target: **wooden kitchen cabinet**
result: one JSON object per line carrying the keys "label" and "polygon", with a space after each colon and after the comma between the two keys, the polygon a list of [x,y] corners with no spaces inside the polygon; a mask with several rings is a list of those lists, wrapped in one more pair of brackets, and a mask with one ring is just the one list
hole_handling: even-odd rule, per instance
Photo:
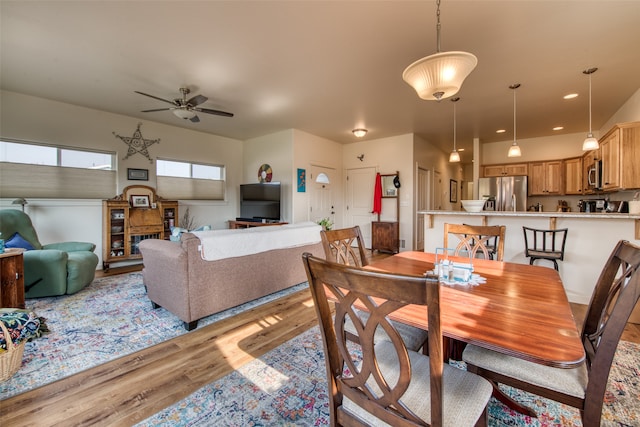
{"label": "wooden kitchen cabinet", "polygon": [[562,160],[553,160],[555,161],[537,162],[529,163],[529,195],[558,195],[563,194],[562,179],[563,165]]}
{"label": "wooden kitchen cabinet", "polygon": [[599,140],[602,159],[602,181],[604,190],[632,189],[636,189],[640,188],[640,122],[630,122],[616,125]]}
{"label": "wooden kitchen cabinet", "polygon": [[518,164],[520,163],[514,163],[510,164],[505,164],[487,165],[483,166],[483,176],[486,177],[515,176],[528,175],[528,164],[526,163]]}
{"label": "wooden kitchen cabinet", "polygon": [[[178,202],[164,199],[156,194],[152,187],[139,185],[125,187],[122,194],[110,199],[103,201],[103,270],[108,271],[110,263],[134,260],[143,258],[138,249],[139,243],[143,240],[151,238],[168,240],[171,234],[171,226],[177,226],[178,218]],[[131,207],[131,197],[148,197],[149,207]]]}
{"label": "wooden kitchen cabinet", "polygon": [[582,176],[583,170],[581,157],[577,157],[564,160],[564,178],[565,176],[564,194],[569,195],[583,195],[583,181]]}

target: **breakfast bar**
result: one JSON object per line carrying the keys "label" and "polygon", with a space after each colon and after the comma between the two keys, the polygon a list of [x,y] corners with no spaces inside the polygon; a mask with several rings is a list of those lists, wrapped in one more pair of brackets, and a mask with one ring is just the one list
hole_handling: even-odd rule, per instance
{"label": "breakfast bar", "polygon": [[[568,232],[564,260],[559,263],[559,270],[569,301],[582,304],[588,304],[596,281],[602,268],[618,240],[627,240],[640,246],[640,215],[621,213],[546,212],[494,211],[475,212],[427,210],[417,212],[424,215],[424,252],[434,252],[443,245],[443,223],[463,223],[473,225],[506,225],[504,252],[504,261],[528,264],[530,260],[525,257],[525,246],[522,226],[540,229],[568,228]],[[537,260],[536,265],[546,265],[552,267],[552,263]],[[632,321],[640,322],[640,315],[633,314]]]}

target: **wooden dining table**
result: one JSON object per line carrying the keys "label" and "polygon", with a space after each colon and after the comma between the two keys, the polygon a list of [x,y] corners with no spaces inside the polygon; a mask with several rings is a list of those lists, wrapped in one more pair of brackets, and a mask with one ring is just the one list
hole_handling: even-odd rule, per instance
{"label": "wooden dining table", "polygon": [[[552,268],[507,262],[502,262],[480,259],[472,259],[474,274],[478,274],[487,281],[477,285],[461,284],[449,285],[443,284],[441,288],[441,327],[445,337],[471,344],[544,365],[562,368],[571,368],[580,365],[585,360],[585,353],[569,303],[559,273]],[[407,275],[423,275],[434,268],[437,254],[414,251],[400,253],[371,263],[365,268]],[[427,306],[408,305],[389,316],[394,320],[427,330]],[[458,261],[469,262],[469,258],[463,258]]]}

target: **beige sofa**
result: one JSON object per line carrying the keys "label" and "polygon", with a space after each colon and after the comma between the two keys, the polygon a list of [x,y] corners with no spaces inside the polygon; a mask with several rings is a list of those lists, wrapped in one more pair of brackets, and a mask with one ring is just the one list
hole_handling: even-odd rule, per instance
{"label": "beige sofa", "polygon": [[199,319],[222,311],[306,281],[306,277],[301,256],[306,251],[318,256],[323,256],[320,234],[321,227],[311,222],[297,225],[272,226],[238,230],[215,230],[182,234],[179,242],[151,239],[144,240],[139,245],[144,265],[143,276],[148,296],[156,308],[160,305],[181,319],[188,331],[194,329]]}

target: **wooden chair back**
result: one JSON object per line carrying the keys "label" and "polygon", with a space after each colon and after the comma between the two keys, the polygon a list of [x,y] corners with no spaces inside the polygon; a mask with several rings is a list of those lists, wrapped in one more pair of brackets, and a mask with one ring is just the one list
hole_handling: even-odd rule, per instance
{"label": "wooden chair back", "polygon": [[[303,258],[322,333],[331,398],[330,409],[331,425],[362,425],[354,415],[342,406],[345,397],[386,423],[396,426],[429,425],[400,401],[407,390],[412,376],[410,359],[403,340],[387,317],[391,313],[408,304],[428,305],[431,406],[431,426],[442,426],[442,381],[443,365],[439,299],[440,287],[436,276],[418,277],[376,272],[329,262],[305,253]],[[383,327],[394,347],[398,360],[399,374],[398,381],[382,378],[374,348],[374,335],[377,327]],[[357,363],[348,349],[344,326],[347,315],[356,324],[362,352],[362,364]],[[354,305],[365,307],[370,314],[365,323],[356,315]],[[335,322],[329,302],[335,300]],[[376,382],[378,390],[374,390],[370,385],[372,378]]]}
{"label": "wooden chair back", "polygon": [[454,224],[444,223],[444,237],[443,244],[445,248],[449,248],[449,236],[454,235],[459,240],[454,249],[454,255],[458,256],[460,251],[467,251],[473,259],[481,252],[485,259],[492,259],[491,252],[494,251],[493,247],[495,244],[495,260],[499,261],[503,261],[504,255],[504,239],[506,230],[506,226],[483,226],[460,224]]}
{"label": "wooden chair back", "polygon": [[326,259],[335,262],[346,265],[361,267],[368,265],[365,250],[363,237],[359,225],[354,227],[335,230],[322,230],[320,233]]}
{"label": "wooden chair back", "polygon": [[640,299],[640,248],[626,241],[619,241],[600,274],[588,308],[581,335],[586,355],[586,363],[589,374],[589,378],[584,402],[581,409],[583,413],[583,422],[585,426],[590,425],[594,419],[593,425],[599,425],[604,397],[610,370],[617,346],[623,331],[636,305]]}

